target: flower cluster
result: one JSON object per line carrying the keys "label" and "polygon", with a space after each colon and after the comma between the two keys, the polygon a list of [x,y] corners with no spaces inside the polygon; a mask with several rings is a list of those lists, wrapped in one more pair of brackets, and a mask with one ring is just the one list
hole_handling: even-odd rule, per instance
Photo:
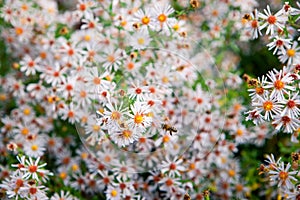
{"label": "flower cluster", "polygon": [[267,28],[265,34],[269,36],[270,43],[266,44],[269,50],[273,50],[273,54],[277,56],[280,62],[285,65],[281,70],[274,69],[264,76],[257,80],[246,76],[246,80],[252,88],[249,90],[252,103],[254,109],[247,112],[248,116],[247,119],[252,120],[255,124],[259,124],[265,121],[271,122],[277,131],[282,130],[285,132],[292,134],[292,141],[297,142],[300,123],[299,118],[299,86],[298,82],[299,78],[299,60],[297,51],[299,49],[296,36],[297,32],[294,27],[300,13],[299,9],[292,7],[287,1],[281,9],[274,14],[273,15],[268,5],[263,14],[256,10],[250,15],[246,14],[243,19],[246,24],[246,30],[250,29],[253,38],[257,38],[258,35],[262,35],[262,30]]}
{"label": "flower cluster", "polygon": [[8,198],[12,198],[19,199],[17,198],[32,199],[48,199],[46,193],[47,188],[43,184],[49,180],[49,176],[53,176],[54,174],[42,168],[48,164],[44,163],[39,166],[40,156],[34,162],[30,156],[28,160],[25,156],[17,157],[19,164],[12,164],[12,167],[15,167],[16,169],[12,174],[8,174],[9,177],[5,179],[1,185],[0,184],[1,188],[5,190],[7,194]]}
{"label": "flower cluster", "polygon": [[285,164],[280,158],[277,160],[275,159],[273,154],[267,156],[267,165],[263,165],[262,163],[259,169],[261,174],[265,174],[265,175],[270,181],[270,187],[275,186],[277,187],[277,190],[280,195],[286,199],[298,199],[300,195],[298,186],[296,184],[298,180],[298,176],[299,171],[297,171],[299,158],[298,159],[299,154],[297,153],[293,153],[292,156],[293,162],[292,166],[290,163]]}
{"label": "flower cluster", "polygon": [[[269,123],[272,127],[267,126],[266,131],[273,133],[283,132],[291,135],[292,149],[285,150],[298,152],[297,145],[299,142],[300,118],[299,107],[300,103],[299,94],[299,72],[300,68],[298,36],[299,32],[297,28],[300,14],[299,3],[296,3],[298,8],[294,7],[286,1],[277,12],[271,11],[270,5],[262,12],[255,10],[249,14],[245,14],[242,20],[245,26],[244,33],[248,38],[255,39],[263,35],[266,46],[277,58],[282,65],[279,69],[274,69],[257,79],[244,75],[245,80],[251,89],[248,89],[253,109],[245,112],[247,116],[246,119],[251,121],[256,125]],[[261,174],[265,174],[268,179],[269,183],[266,190],[269,191],[270,195],[279,198],[283,197],[286,199],[299,199],[299,176],[298,153],[292,153],[292,163],[284,162],[280,159],[276,161],[273,155],[267,157],[267,165],[261,165],[259,169]],[[283,151],[289,143],[287,143],[278,150]],[[276,190],[269,190],[275,186]]]}
{"label": "flower cluster", "polygon": [[[208,194],[203,192],[211,189],[211,196],[220,199],[228,199],[232,197],[244,197],[249,191],[240,177],[241,168],[238,160],[233,157],[238,150],[237,145],[249,142],[261,144],[266,137],[263,132],[258,140],[241,122],[243,107],[237,102],[226,105],[222,104],[226,99],[222,80],[228,87],[237,88],[241,85],[241,78],[228,71],[236,69],[237,61],[232,61],[233,55],[223,57],[219,63],[226,72],[224,79],[219,80],[214,65],[214,59],[206,50],[199,50],[200,44],[195,42],[199,36],[214,48],[224,43],[228,29],[221,26],[231,27],[231,22],[225,20],[233,16],[233,20],[243,12],[256,5],[255,1],[215,1],[211,5],[206,1],[200,2],[199,12],[188,12],[193,6],[181,5],[182,1],[177,2],[187,14],[186,18],[172,7],[169,1],[104,1],[78,0],[73,10],[60,10],[56,1],[29,0],[25,1],[7,0],[1,8],[0,15],[6,26],[1,33],[8,51],[14,61],[10,70],[0,79],[1,87],[0,100],[3,108],[1,120],[0,153],[6,156],[1,157],[1,188],[8,198],[49,199],[76,199],[75,195],[85,199],[95,196],[99,199],[182,199],[188,193],[192,199],[202,199]],[[17,151],[27,156],[17,157],[19,164],[12,164],[8,161],[14,158]],[[70,124],[75,125],[83,142],[90,152],[84,149],[75,130]],[[201,13],[205,13],[206,19],[197,20]],[[236,31],[241,24],[237,22],[234,27]],[[195,24],[202,27],[198,30],[194,29]],[[51,173],[45,169],[47,163]],[[201,28],[205,34],[201,36]]]}

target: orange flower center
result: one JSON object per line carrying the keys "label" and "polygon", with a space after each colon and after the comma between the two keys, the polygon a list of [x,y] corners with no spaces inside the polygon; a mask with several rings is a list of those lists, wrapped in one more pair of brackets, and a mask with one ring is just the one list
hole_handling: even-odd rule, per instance
{"label": "orange flower center", "polygon": [[277,19],[276,18],[276,17],[272,15],[270,16],[269,16],[267,20],[269,24],[275,24]]}
{"label": "orange flower center", "polygon": [[23,135],[27,135],[29,133],[29,129],[25,128],[24,127],[21,131],[22,136]]}
{"label": "orange flower center", "polygon": [[101,83],[101,79],[99,77],[95,77],[93,81],[93,82],[95,85],[99,85]]}
{"label": "orange flower center", "polygon": [[134,67],[134,63],[133,62],[129,62],[127,65],[127,69],[132,70]]}
{"label": "orange flower center", "polygon": [[237,136],[242,136],[243,134],[243,130],[239,129],[236,131]]}
{"label": "orange flower center", "polygon": [[171,163],[169,167],[170,170],[176,170],[176,164],[175,163]]}
{"label": "orange flower center", "polygon": [[235,175],[235,171],[231,169],[228,171],[228,175],[231,177],[234,177]]}
{"label": "orange flower center", "polygon": [[68,117],[71,118],[73,118],[75,115],[73,111],[69,111],[68,113]]}
{"label": "orange flower center", "polygon": [[141,137],[140,139],[139,137],[139,142],[141,143],[145,143],[146,142],[146,138],[145,137]]}
{"label": "orange flower center", "polygon": [[166,21],[167,20],[167,16],[164,14],[160,14],[158,17],[158,21],[160,21],[162,23]]}
{"label": "orange flower center", "polygon": [[258,24],[257,20],[253,20],[251,23],[252,28],[257,28],[258,26]]}
{"label": "orange flower center", "polygon": [[37,171],[37,166],[33,165],[31,167],[30,165],[28,169],[30,173],[33,173]]}
{"label": "orange flower center", "polygon": [[165,180],[167,181],[165,182],[168,187],[172,186],[173,184],[173,183],[172,179],[167,179],[169,180]]}
{"label": "orange flower center", "polygon": [[284,181],[288,178],[288,172],[282,171],[279,173],[279,178]]}
{"label": "orange flower center", "polygon": [[166,143],[170,141],[170,137],[167,135],[165,135],[162,140],[163,140],[164,143]]}
{"label": "orange flower center", "polygon": [[113,120],[117,120],[121,118],[121,114],[117,111],[113,111],[111,115],[111,119]]}
{"label": "orange flower center", "polygon": [[81,91],[80,93],[80,97],[85,98],[87,95],[88,94],[84,91]]}
{"label": "orange flower center", "polygon": [[262,95],[264,93],[264,89],[260,87],[259,88],[255,88],[255,90],[258,95]]}
{"label": "orange flower center", "polygon": [[20,27],[15,27],[15,31],[16,35],[19,35],[23,34],[24,30]]}
{"label": "orange flower center", "polygon": [[234,187],[237,189],[235,190],[239,192],[243,191],[243,185],[239,184],[238,184]]}
{"label": "orange flower center", "polygon": [[276,80],[274,84],[274,87],[278,90],[280,90],[284,88],[284,83],[280,80]]}
{"label": "orange flower center", "polygon": [[148,25],[150,22],[150,18],[148,16],[144,16],[141,21],[143,23],[141,24]]}
{"label": "orange flower center", "polygon": [[288,108],[292,108],[296,106],[296,104],[294,100],[289,100],[287,103]]}

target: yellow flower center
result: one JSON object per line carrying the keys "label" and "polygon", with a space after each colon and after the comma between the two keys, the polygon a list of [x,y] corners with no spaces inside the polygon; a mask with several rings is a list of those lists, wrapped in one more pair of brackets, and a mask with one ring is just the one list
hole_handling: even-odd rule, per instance
{"label": "yellow flower center", "polygon": [[59,175],[60,178],[62,179],[66,179],[67,175],[65,172],[61,172]]}
{"label": "yellow flower center", "polygon": [[88,154],[86,153],[81,153],[81,157],[82,159],[86,159],[88,156]]}
{"label": "yellow flower center", "polygon": [[98,125],[93,125],[93,131],[99,131],[100,130],[100,126]]}
{"label": "yellow flower center", "polygon": [[126,22],[125,20],[120,23],[120,24],[122,27],[126,26],[127,22],[127,20]]}
{"label": "yellow flower center", "polygon": [[0,94],[0,101],[5,101],[7,98],[6,94]]}
{"label": "yellow flower center", "polygon": [[111,192],[111,196],[114,197],[116,197],[118,193],[116,190],[112,190]]}
{"label": "yellow flower center", "polygon": [[137,124],[138,124],[142,123],[144,119],[143,120],[143,115],[139,114],[136,114],[134,118],[134,122]]}
{"label": "yellow flower center", "polygon": [[26,116],[30,115],[31,112],[29,108],[25,108],[23,111],[24,115],[28,115]]}
{"label": "yellow flower center", "polygon": [[72,167],[72,171],[77,171],[79,168],[77,164],[73,164]]}
{"label": "yellow flower center", "polygon": [[294,57],[296,52],[295,51],[294,49],[291,49],[287,50],[287,53],[288,57]]}
{"label": "yellow flower center", "polygon": [[271,101],[267,101],[263,103],[263,109],[267,111],[268,111],[272,110],[273,106],[273,103]]}
{"label": "yellow flower center", "polygon": [[145,42],[144,38],[138,38],[138,40],[137,41],[139,45],[143,45]]}
{"label": "yellow flower center", "polygon": [[173,27],[174,30],[177,31],[178,31],[180,27],[179,24],[175,24]]}
{"label": "yellow flower center", "polygon": [[33,151],[37,151],[38,149],[38,145],[32,145],[31,148]]}
{"label": "yellow flower center", "polygon": [[90,41],[91,40],[91,36],[89,35],[85,35],[84,38],[85,41]]}
{"label": "yellow flower center", "polygon": [[123,137],[128,138],[130,138],[132,134],[133,133],[129,130],[124,130],[122,133]]}
{"label": "yellow flower center", "polygon": [[168,77],[164,76],[162,79],[163,84],[164,83],[168,83],[169,81]]}

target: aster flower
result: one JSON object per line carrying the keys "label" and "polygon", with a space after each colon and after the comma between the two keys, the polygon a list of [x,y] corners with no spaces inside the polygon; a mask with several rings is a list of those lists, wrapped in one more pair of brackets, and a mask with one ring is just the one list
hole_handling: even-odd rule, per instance
{"label": "aster flower", "polygon": [[282,51],[280,52],[279,57],[280,62],[285,63],[289,66],[293,64],[297,64],[299,62],[300,56],[300,47],[299,47],[297,42],[295,41],[294,41],[291,47],[282,52]]}
{"label": "aster flower", "polygon": [[170,15],[175,11],[170,5],[166,4],[165,5],[161,4],[156,4],[153,11],[152,10],[153,14],[152,13],[153,17],[154,15],[155,23],[159,25],[156,26],[157,31],[163,30],[165,32],[163,33],[168,33],[168,27],[170,27],[170,19],[172,19],[168,16]]}
{"label": "aster flower", "polygon": [[148,47],[152,39],[151,38],[148,33],[145,32],[147,31],[136,31],[138,32],[134,32],[134,34],[130,36],[129,43],[129,45],[133,47],[133,49],[140,50]]}
{"label": "aster flower", "polygon": [[114,104],[109,100],[107,104],[106,105],[103,115],[103,118],[106,119],[107,119],[106,125],[107,123],[107,127],[117,127],[119,126],[119,122],[121,122],[124,120],[124,116],[128,114],[128,108],[123,105],[123,102],[122,102],[118,105],[119,104],[115,103]]}
{"label": "aster flower", "polygon": [[136,130],[140,132],[144,132],[146,129],[146,128],[150,126],[152,121],[151,112],[149,105],[136,101],[131,107],[132,115],[130,112],[128,115],[129,118],[128,123],[129,128]]}
{"label": "aster flower", "polygon": [[24,173],[23,178],[27,180],[30,178],[34,179],[38,181],[39,179],[39,173],[49,176],[53,175],[52,173],[47,170],[43,169],[47,164],[48,163],[44,163],[40,165],[38,165],[40,158],[39,156],[34,162],[33,160],[30,156],[28,160],[25,160],[25,164],[23,168],[19,169],[25,172]]}
{"label": "aster flower", "polygon": [[286,115],[292,118],[300,115],[300,110],[299,108],[300,102],[298,94],[300,92],[295,92],[297,93],[289,93],[289,98],[285,99],[282,100],[282,104],[285,106],[282,113],[282,117],[284,115]]}
{"label": "aster flower", "polygon": [[287,20],[287,17],[282,15],[282,14],[280,11],[273,15],[271,12],[269,5],[267,5],[267,9],[264,9],[264,14],[259,12],[258,17],[263,19],[264,20],[265,20],[263,24],[260,26],[260,30],[261,30],[267,27],[266,35],[267,34],[274,35],[274,31],[275,27],[276,27],[283,30],[284,29],[284,25]]}
{"label": "aster flower", "polygon": [[74,198],[72,195],[71,196],[69,191],[65,191],[61,190],[60,193],[54,193],[52,197],[51,196],[50,200],[63,200],[61,199],[66,200],[73,200]]}
{"label": "aster flower", "polygon": [[262,35],[259,22],[260,22],[258,18],[258,12],[256,8],[250,15],[250,19],[246,26],[246,29],[249,30],[250,30],[252,38],[253,39],[255,39]]}
{"label": "aster flower", "polygon": [[110,185],[109,185],[105,192],[106,194],[106,198],[109,199],[113,200],[117,200],[121,199],[121,191],[118,187],[114,187]]}
{"label": "aster flower", "polygon": [[291,117],[284,115],[286,116],[279,115],[281,116],[275,116],[273,121],[272,124],[276,126],[276,130],[280,130],[282,127],[284,132],[291,133],[298,129],[300,126],[300,120],[296,118]]}
{"label": "aster flower", "polygon": [[24,184],[24,186],[20,188],[20,193],[21,193],[23,197],[30,199],[48,200],[49,199],[46,194],[46,190],[48,190],[49,189],[44,186],[45,185],[41,185],[37,186],[35,180],[29,180],[28,182]]}
{"label": "aster flower", "polygon": [[273,54],[275,55],[278,51],[279,49],[281,53],[281,54],[285,54],[286,53],[286,49],[290,49],[291,39],[289,38],[283,38],[280,36],[276,35],[275,37],[272,37],[272,41],[268,44],[267,43],[267,47],[269,47],[268,51],[269,50],[270,50],[274,48]]}
{"label": "aster flower", "polygon": [[68,68],[62,67],[60,66],[59,62],[55,62],[52,67],[51,65],[45,67],[42,71],[41,76],[40,74],[41,79],[44,79],[47,83],[52,85],[53,86],[57,86],[58,84],[66,82],[66,78],[65,77],[67,69]]}
{"label": "aster flower", "polygon": [[279,72],[276,70],[273,71],[271,71],[267,74],[268,78],[269,76],[270,82],[268,81],[266,85],[263,87],[266,89],[272,89],[272,91],[270,95],[270,98],[276,98],[279,100],[280,100],[284,99],[284,94],[288,93],[288,91],[294,91],[296,87],[288,85],[293,82],[293,78],[290,73],[284,73],[284,70],[280,70]]}
{"label": "aster flower", "polygon": [[136,12],[135,12],[132,20],[134,25],[136,23],[139,25],[137,26],[141,25],[141,29],[144,30],[148,29],[146,28],[148,27],[152,29],[156,28],[155,27],[155,22],[154,24],[155,19],[152,12],[151,8],[146,7],[144,10],[140,9]]}
{"label": "aster flower", "polygon": [[110,88],[110,81],[104,79],[110,75],[107,71],[101,72],[100,73],[97,67],[91,67],[93,68],[88,68],[86,73],[84,77],[85,81],[87,81],[86,86],[87,87],[91,90],[90,91],[94,92],[98,95],[99,91],[105,90]]}
{"label": "aster flower", "polygon": [[42,66],[41,68],[40,63],[41,59],[42,58],[38,57],[34,59],[33,59],[28,55],[27,55],[22,59],[24,60],[20,61],[21,69],[20,67],[21,72],[24,72],[26,76],[33,75],[37,74],[35,73],[41,71]]}
{"label": "aster flower", "polygon": [[183,166],[182,165],[183,160],[181,159],[177,159],[177,157],[174,158],[172,162],[167,156],[166,161],[163,161],[161,165],[161,171],[162,173],[166,173],[167,172],[170,177],[179,177],[181,172],[185,171],[185,167]]}
{"label": "aster flower", "polygon": [[137,129],[132,130],[128,128],[128,125],[125,125],[124,128],[119,128],[121,129],[116,128],[108,131],[112,141],[118,145],[120,147],[124,147],[129,145],[130,144],[135,143],[133,142],[138,141],[141,135],[141,133],[136,130]]}
{"label": "aster flower", "polygon": [[90,11],[84,13],[84,18],[80,21],[83,23],[80,28],[83,29],[96,29],[97,31],[101,31],[102,28],[100,23],[99,22],[99,18],[94,16],[94,14]]}
{"label": "aster flower", "polygon": [[134,83],[132,83],[130,88],[128,90],[128,94],[129,98],[134,99],[136,99],[138,101],[143,101],[145,100],[147,96],[145,95],[149,93],[148,86],[143,86],[139,84],[141,83],[137,82],[136,84]]}
{"label": "aster flower", "polygon": [[26,155],[31,157],[36,158],[43,156],[46,150],[45,144],[45,138],[43,136],[37,135],[39,136],[32,136],[35,138],[25,143],[23,148]]}
{"label": "aster flower", "polygon": [[265,96],[263,97],[259,97],[259,101],[258,102],[254,102],[253,101],[252,106],[256,107],[256,111],[257,111],[259,115],[261,112],[264,117],[264,119],[269,121],[269,120],[274,118],[273,114],[280,115],[280,114],[282,111],[282,107],[283,107],[278,100],[273,97],[274,98],[267,97],[269,96]]}
{"label": "aster flower", "polygon": [[289,189],[293,188],[293,184],[292,181],[297,181],[297,180],[294,176],[299,172],[295,171],[290,171],[290,168],[291,166],[289,162],[285,167],[284,162],[282,162],[273,170],[269,171],[270,176],[270,180],[280,187]]}

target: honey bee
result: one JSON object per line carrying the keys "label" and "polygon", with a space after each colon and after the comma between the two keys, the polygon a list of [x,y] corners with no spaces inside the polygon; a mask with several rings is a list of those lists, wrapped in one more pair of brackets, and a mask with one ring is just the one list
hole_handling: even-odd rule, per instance
{"label": "honey bee", "polygon": [[177,129],[169,124],[163,123],[165,124],[162,124],[161,128],[166,131],[170,131],[169,132],[172,137],[173,132],[175,132],[176,134],[177,130]]}
{"label": "honey bee", "polygon": [[249,14],[245,14],[243,17],[243,19],[248,20],[250,20],[251,19],[251,15]]}
{"label": "honey bee", "polygon": [[139,29],[140,28],[140,24],[139,23],[135,23],[132,25],[135,29]]}
{"label": "honey bee", "polygon": [[191,200],[191,198],[187,192],[184,196],[183,200]]}

